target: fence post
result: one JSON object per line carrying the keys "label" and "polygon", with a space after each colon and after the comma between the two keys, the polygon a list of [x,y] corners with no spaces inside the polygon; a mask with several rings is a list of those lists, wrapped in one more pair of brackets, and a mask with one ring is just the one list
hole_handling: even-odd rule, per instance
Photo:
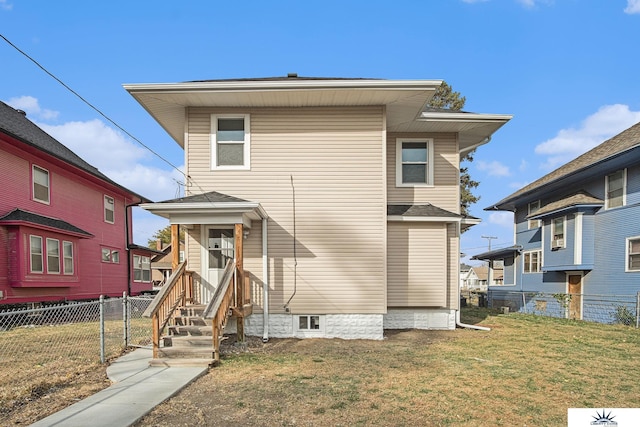
{"label": "fence post", "polygon": [[639,328],[640,326],[640,290],[637,294],[636,303],[636,328]]}
{"label": "fence post", "polygon": [[123,294],[122,307],[123,329],[123,336],[124,346],[125,350],[128,346],[129,338],[128,329],[129,331],[128,324],[128,305],[129,301],[128,300],[126,290]]}
{"label": "fence post", "polygon": [[104,297],[105,296],[101,295],[99,300],[100,314],[100,357],[101,363],[105,363],[105,336],[104,313]]}

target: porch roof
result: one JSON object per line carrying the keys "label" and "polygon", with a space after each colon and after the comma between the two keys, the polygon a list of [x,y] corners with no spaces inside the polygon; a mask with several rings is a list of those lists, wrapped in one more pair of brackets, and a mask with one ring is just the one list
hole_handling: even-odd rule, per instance
{"label": "porch roof", "polygon": [[174,224],[201,224],[244,223],[250,226],[250,220],[259,220],[269,217],[259,202],[254,202],[217,192],[213,191],[159,202],[141,204],[140,207],[153,213],[168,219]]}
{"label": "porch roof", "polygon": [[472,256],[470,260],[484,260],[501,259],[508,255],[512,255],[517,252],[519,252],[524,248],[520,245],[515,245],[506,248],[502,248],[489,251]]}
{"label": "porch roof", "polygon": [[583,208],[598,208],[604,206],[604,201],[595,197],[588,193],[582,191],[567,197],[548,204],[529,216],[527,216],[527,219],[540,219],[555,214],[572,209]]}
{"label": "porch roof", "polygon": [[387,206],[387,212],[388,220],[393,221],[427,221],[450,222],[460,222],[464,216],[444,209],[428,203],[426,204],[415,205],[403,204],[391,204]]}

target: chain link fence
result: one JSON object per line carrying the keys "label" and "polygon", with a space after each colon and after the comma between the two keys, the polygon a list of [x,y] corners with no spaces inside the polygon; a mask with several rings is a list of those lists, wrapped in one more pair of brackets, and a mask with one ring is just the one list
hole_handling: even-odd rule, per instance
{"label": "chain link fence", "polygon": [[31,365],[44,367],[61,360],[77,363],[102,363],[111,358],[119,356],[126,347],[148,345],[151,341],[151,320],[142,317],[142,313],[152,301],[151,297],[125,297],[119,298],[102,298],[98,301],[69,303],[39,308],[0,311],[0,361],[0,384],[4,375],[10,375],[27,359]]}
{"label": "chain link fence", "polygon": [[518,291],[508,291],[488,289],[488,307],[510,312],[519,312],[553,317],[577,319],[609,324],[624,324],[638,328],[640,324],[640,292],[634,295],[604,295],[582,294],[553,293]]}

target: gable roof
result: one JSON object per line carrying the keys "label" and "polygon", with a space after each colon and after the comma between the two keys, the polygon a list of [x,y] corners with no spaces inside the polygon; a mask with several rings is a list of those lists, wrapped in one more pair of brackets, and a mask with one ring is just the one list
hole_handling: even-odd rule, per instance
{"label": "gable roof", "polygon": [[87,173],[138,198],[144,202],[148,202],[149,200],[118,184],[103,174],[96,168],[85,161],[64,145],[48,134],[27,118],[25,113],[21,110],[17,110],[6,104],[0,101],[0,132],[4,133],[11,137],[54,157]]}
{"label": "gable roof", "polygon": [[40,228],[42,227],[69,234],[84,238],[93,237],[93,234],[83,230],[65,221],[59,219],[48,217],[19,209],[17,208],[0,218],[0,223],[4,225],[32,225]]}
{"label": "gable roof", "polygon": [[621,155],[629,151],[640,147],[640,122],[627,129],[578,157],[528,185],[513,193],[492,206],[485,208],[485,210],[512,210],[514,203],[517,199],[525,196],[579,172],[590,168],[595,165]]}
{"label": "gable roof", "polygon": [[528,219],[536,219],[540,218],[573,208],[584,207],[600,207],[604,205],[604,201],[595,197],[588,193],[583,191],[579,192],[546,205],[532,214],[525,217]]}
{"label": "gable roof", "polygon": [[399,80],[301,77],[291,74],[285,77],[213,80],[206,80],[177,83],[149,84],[125,84],[124,87],[173,138],[180,146],[184,147],[185,109],[191,107],[252,108],[283,108],[362,106],[386,106],[386,124],[388,132],[458,132],[458,142],[462,153],[487,142],[493,133],[511,119],[511,115],[469,113],[465,112],[423,111],[443,80]]}

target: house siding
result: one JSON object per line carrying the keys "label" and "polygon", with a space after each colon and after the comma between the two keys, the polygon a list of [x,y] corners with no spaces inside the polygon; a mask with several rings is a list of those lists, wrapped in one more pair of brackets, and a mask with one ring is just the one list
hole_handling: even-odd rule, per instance
{"label": "house siding", "polygon": [[[293,314],[384,313],[386,306],[386,272],[385,249],[386,224],[384,115],[381,107],[350,108],[250,109],[244,110],[200,108],[189,109],[187,171],[197,185],[187,189],[187,195],[215,191],[260,203],[268,214],[270,312],[283,314],[285,305],[291,297],[289,308]],[[250,114],[251,150],[251,170],[211,170],[210,114],[230,114]],[[257,287],[262,283],[262,254],[260,242],[259,223],[254,222],[250,235],[246,242],[244,266]],[[188,256],[191,268],[201,268],[199,245],[193,229],[188,247]],[[293,200],[295,190],[295,219]]]}
{"label": "house siding", "polygon": [[448,269],[448,259],[451,255],[448,245],[448,232],[446,224],[440,223],[425,223],[389,222],[388,230],[388,306],[397,308],[404,307],[445,307],[451,298],[447,291],[453,289],[457,293],[457,286],[449,284],[449,277],[456,280]]}
{"label": "house siding", "polygon": [[[26,226],[19,227],[23,238],[28,238],[28,233],[58,239],[60,243],[64,240],[74,242],[74,277],[62,275],[31,275],[23,281],[19,280],[20,273],[27,270],[29,265],[19,265],[20,271],[12,271],[11,281],[8,275],[8,251],[10,230],[17,230],[16,226],[0,226],[0,289],[4,295],[0,304],[58,300],[91,299],[102,295],[117,296],[128,290],[127,281],[127,256],[125,224],[125,205],[134,202],[120,191],[110,187],[102,187],[93,181],[74,174],[73,169],[61,162],[21,150],[20,144],[0,133],[0,180],[3,184],[3,190],[0,194],[0,215],[5,215],[17,208],[44,216],[61,219],[94,235],[86,239]],[[31,168],[33,164],[48,170],[50,179],[50,203],[46,204],[31,200]],[[103,198],[105,194],[115,198],[115,224],[104,222]],[[119,264],[101,262],[101,247],[107,247],[120,252]],[[19,247],[28,250],[28,242],[21,241]],[[18,258],[23,258],[29,254],[21,253]],[[144,287],[150,289],[152,285],[148,284]]]}
{"label": "house siding", "polygon": [[[387,140],[387,193],[389,203],[397,203],[420,204],[429,203],[446,210],[456,213],[460,212],[459,197],[459,154],[456,134],[443,133],[427,134],[397,133],[389,133]],[[396,139],[401,138],[421,138],[432,138],[434,142],[434,185],[427,187],[396,187]]]}

